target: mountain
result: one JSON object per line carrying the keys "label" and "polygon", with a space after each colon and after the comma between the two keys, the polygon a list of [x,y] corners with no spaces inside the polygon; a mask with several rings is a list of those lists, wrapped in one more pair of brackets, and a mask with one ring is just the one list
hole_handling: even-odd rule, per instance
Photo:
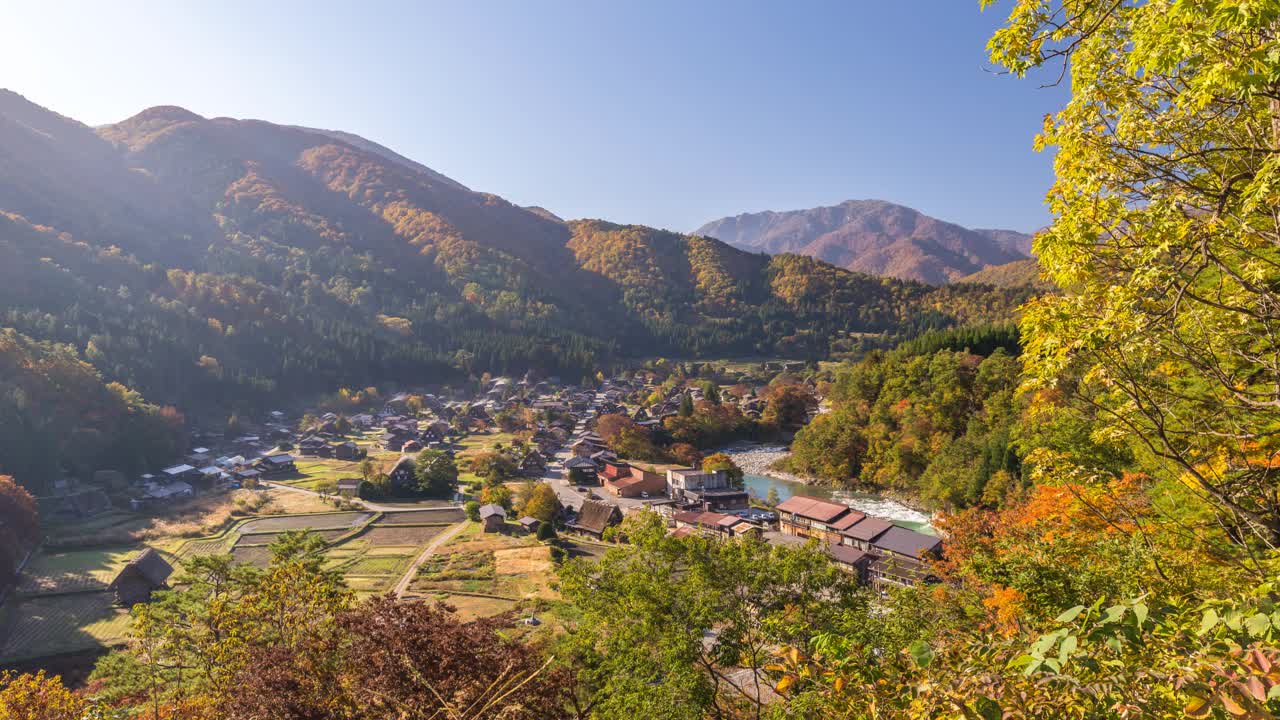
{"label": "mountain", "polygon": [[1025,257],[1032,257],[1032,247],[1033,235],[1010,230],[992,229],[974,229],[975,232],[985,236],[1006,249]]}
{"label": "mountain", "polygon": [[916,210],[880,200],[850,200],[835,206],[783,212],[766,211],[724,218],[703,225],[694,234],[714,237],[744,250],[773,254],[787,252],[811,256],[853,271],[943,285],[987,266],[1006,263],[1028,256],[1030,236],[1006,230],[972,230],[924,215]]}
{"label": "mountain", "polygon": [[990,266],[962,278],[958,282],[966,283],[987,284],[1002,287],[1035,287],[1046,290],[1052,289],[1054,285],[1049,281],[1041,278],[1039,262],[1033,257],[1000,265]]}
{"label": "mountain", "polygon": [[39,342],[65,343],[109,381],[142,390],[150,401],[213,417],[232,409],[262,408],[294,395],[386,383],[454,382],[485,372],[521,372],[530,368],[574,378],[625,359],[658,356],[780,355],[813,358],[855,351],[927,330],[1010,315],[1029,292],[1024,288],[943,288],[858,274],[795,255],[759,256],[711,239],[592,220],[566,222],[540,208],[524,208],[467,187],[375,143],[344,133],[229,118],[206,118],[177,107],[153,107],[118,123],[94,129],[46,110],[11,92],[1,92],[0,114],[0,324]]}

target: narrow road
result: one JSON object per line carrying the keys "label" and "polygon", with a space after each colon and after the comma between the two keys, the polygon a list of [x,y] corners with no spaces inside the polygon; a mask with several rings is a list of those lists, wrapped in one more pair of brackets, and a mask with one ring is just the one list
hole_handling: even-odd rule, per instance
{"label": "narrow road", "polygon": [[467,527],[469,521],[465,520],[452,526],[431,541],[423,551],[414,561],[396,585],[394,591],[396,598],[402,598],[421,566],[436,552],[438,548],[449,541]]}

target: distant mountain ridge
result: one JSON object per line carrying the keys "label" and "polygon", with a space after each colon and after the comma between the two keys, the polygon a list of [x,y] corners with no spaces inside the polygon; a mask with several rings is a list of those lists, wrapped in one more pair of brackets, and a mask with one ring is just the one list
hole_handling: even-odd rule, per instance
{"label": "distant mountain ridge", "polygon": [[573,379],[623,360],[645,357],[757,355],[823,358],[859,350],[935,328],[1008,317],[1027,295],[1026,288],[938,287],[850,272],[790,253],[770,258],[739,250],[717,240],[595,220],[564,221],[540,207],[523,208],[490,193],[476,192],[415,161],[355,135],[232,118],[206,118],[181,108],[160,105],[96,130],[47,110],[14,93],[0,90],[0,308],[0,323],[36,340],[69,344],[107,378],[145,392],[151,400],[192,408],[265,406],[281,396],[397,382],[452,382],[485,372],[522,372],[531,368]]}
{"label": "distant mountain ridge", "polygon": [[1011,230],[974,230],[933,218],[913,209],[881,200],[850,200],[838,205],[791,211],[766,211],[723,218],[703,225],[694,234],[714,237],[744,250],[773,254],[794,253],[810,256],[853,271],[941,285],[952,282],[981,269],[1028,257],[1031,236]]}

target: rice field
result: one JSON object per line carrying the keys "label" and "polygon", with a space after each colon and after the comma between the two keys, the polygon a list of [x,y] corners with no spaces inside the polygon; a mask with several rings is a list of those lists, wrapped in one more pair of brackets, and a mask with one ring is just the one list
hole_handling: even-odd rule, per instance
{"label": "rice field", "polygon": [[406,511],[388,512],[378,521],[378,525],[421,524],[432,524],[439,523],[450,524],[462,521],[465,517],[465,513],[460,508],[448,507],[447,508],[412,510]]}
{"label": "rice field", "polygon": [[133,547],[41,553],[35,556],[24,570],[17,588],[18,593],[28,595],[82,592],[105,589],[115,575],[137,552]]}
{"label": "rice field", "polygon": [[372,514],[365,512],[337,513],[269,517],[248,522],[239,528],[239,533],[274,532],[307,529],[329,529],[352,528],[371,519]]}
{"label": "rice field", "polygon": [[104,592],[89,592],[76,594],[29,598],[11,601],[6,613],[12,620],[0,629],[0,659],[10,662],[84,650],[122,642],[127,634],[129,622],[128,610],[114,606],[112,594]]}
{"label": "rice field", "polygon": [[368,530],[359,537],[371,546],[415,546],[425,544],[448,528],[448,525],[416,526],[383,526],[379,524]]}
{"label": "rice field", "polygon": [[[236,543],[236,547],[251,545],[270,545],[284,535],[286,531],[276,532],[242,533]],[[350,529],[333,529],[329,530],[307,530],[308,534],[318,536],[327,542],[335,539],[351,531]]]}
{"label": "rice field", "polygon": [[[178,574],[182,563],[200,555],[231,553],[235,561],[265,568],[271,556],[268,546],[288,530],[309,530],[331,543],[378,518],[377,522],[346,540],[325,549],[326,567],[340,571],[351,589],[361,598],[389,591],[426,544],[465,516],[457,507],[415,509],[378,516],[370,511],[258,516],[209,536],[188,539],[172,538],[149,543],[164,552]],[[16,593],[0,611],[0,661],[18,661],[87,650],[123,642],[129,625],[128,611],[113,604],[114,597],[105,588],[124,565],[147,545],[137,542],[126,545],[81,550],[43,551],[32,558],[22,575]]]}

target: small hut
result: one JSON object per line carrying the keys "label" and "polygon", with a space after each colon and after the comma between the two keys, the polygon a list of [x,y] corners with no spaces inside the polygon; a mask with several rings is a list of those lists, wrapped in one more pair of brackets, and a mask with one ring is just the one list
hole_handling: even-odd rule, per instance
{"label": "small hut", "polygon": [[124,567],[111,582],[108,589],[113,592],[117,603],[126,607],[150,601],[152,593],[158,590],[167,589],[167,581],[174,569],[155,549],[147,548]]}
{"label": "small hut", "polygon": [[479,513],[484,532],[501,532],[505,523],[506,514],[504,509],[500,506],[495,504],[486,504],[480,508]]}

